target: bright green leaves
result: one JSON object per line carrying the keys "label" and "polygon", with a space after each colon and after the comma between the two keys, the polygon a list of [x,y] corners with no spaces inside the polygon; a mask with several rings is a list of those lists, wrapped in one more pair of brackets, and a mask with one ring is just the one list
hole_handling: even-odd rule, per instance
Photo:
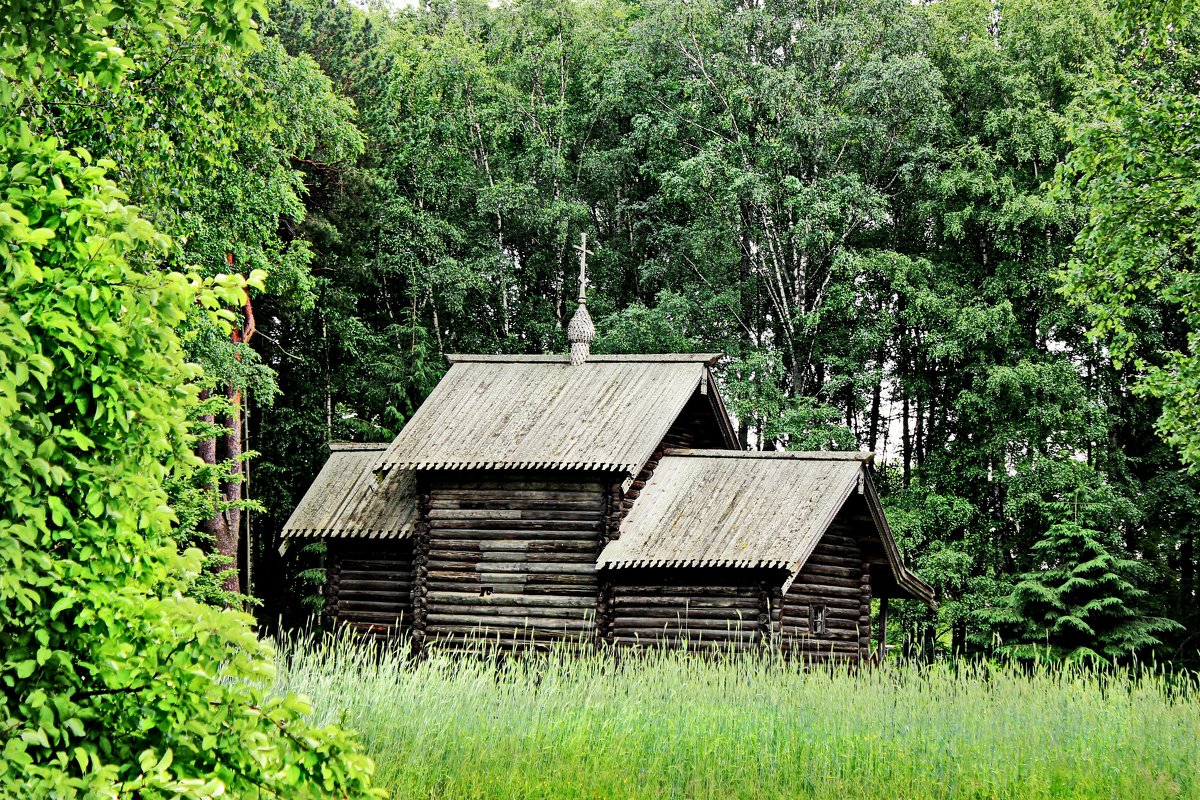
{"label": "bright green leaves", "polygon": [[[1200,282],[1195,255],[1200,208],[1200,134],[1195,125],[1200,105],[1195,89],[1200,63],[1190,3],[1147,4],[1121,3],[1117,17],[1124,30],[1123,60],[1084,98],[1072,119],[1069,137],[1073,149],[1057,176],[1058,195],[1076,198],[1085,208],[1084,224],[1076,240],[1073,257],[1060,274],[1063,293],[1090,316],[1092,336],[1108,345],[1118,367],[1128,362],[1142,375],[1137,390],[1163,402],[1157,428],[1192,469],[1200,469],[1200,415],[1196,399],[1200,392]],[[1181,327],[1183,335],[1160,340],[1164,328]],[[1163,325],[1147,324],[1150,317],[1162,315]]]}
{"label": "bright green leaves", "polygon": [[[301,719],[301,705],[275,702],[264,717],[264,686],[273,676],[270,650],[255,637],[250,616],[204,605],[182,594],[202,567],[199,552],[177,553],[170,539],[173,518],[162,486],[173,466],[187,462],[187,407],[196,399],[199,370],[187,360],[176,326],[195,317],[224,334],[222,308],[244,303],[248,286],[263,287],[265,277],[170,273],[155,268],[168,242],[128,204],[109,176],[115,165],[36,134],[29,123],[0,116],[0,342],[0,642],[0,797],[95,797],[196,798],[267,795],[301,798],[370,796],[371,763],[356,754],[352,738],[336,728],[314,728]],[[207,0],[195,4],[80,1],[46,6],[0,4],[4,34],[0,57],[6,76],[28,82],[70,75],[77,87],[100,84],[116,91],[129,62],[114,49],[102,26],[138,25],[147,40],[211,27],[232,43],[251,38],[253,4]],[[231,9],[237,24],[220,23]],[[43,49],[58,34],[55,51]]]}
{"label": "bright green leaves", "polygon": [[12,81],[34,81],[59,72],[75,75],[83,87],[93,84],[108,88],[116,84],[136,66],[112,37],[119,26],[137,28],[146,39],[160,39],[172,35],[186,35],[206,32],[233,46],[254,46],[258,42],[254,14],[265,17],[265,4],[257,0],[190,0],[186,2],[171,0],[78,0],[49,4],[4,0],[0,5],[0,73]]}

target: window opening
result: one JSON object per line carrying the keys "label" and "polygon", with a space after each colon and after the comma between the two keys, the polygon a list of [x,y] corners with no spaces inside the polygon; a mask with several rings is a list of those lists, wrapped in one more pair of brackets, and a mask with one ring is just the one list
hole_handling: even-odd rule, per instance
{"label": "window opening", "polygon": [[820,635],[826,633],[826,605],[812,605],[810,608],[810,630],[813,635]]}

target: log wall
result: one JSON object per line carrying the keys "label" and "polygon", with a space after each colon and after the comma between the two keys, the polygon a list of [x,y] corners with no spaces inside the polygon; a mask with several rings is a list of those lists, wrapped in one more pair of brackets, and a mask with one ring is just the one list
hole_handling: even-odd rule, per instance
{"label": "log wall", "polygon": [[713,403],[710,397],[696,392],[689,400],[663,439],[662,446],[670,448],[702,448],[723,449],[727,446],[713,408]]}
{"label": "log wall", "polygon": [[[871,618],[870,566],[865,562],[863,550],[853,524],[839,517],[823,537],[782,600],[779,634],[781,645],[785,652],[816,660],[830,659],[857,662],[868,655],[870,644]],[[810,629],[810,608],[818,603],[826,608],[826,633],[818,634]]]}
{"label": "log wall", "polygon": [[[619,537],[620,524],[638,498],[663,457],[665,448],[725,448],[725,444],[720,425],[715,415],[711,398],[697,391],[689,400],[656,449],[627,487],[617,477],[607,488],[606,518],[603,538],[599,548]],[[596,611],[597,637],[610,643],[615,642],[614,591],[609,575],[600,575]]]}
{"label": "log wall", "polygon": [[328,539],[326,561],[327,575],[324,616],[328,626],[347,625],[362,633],[378,637],[393,636],[408,629],[412,619],[411,595],[413,586],[413,540],[365,539]]}
{"label": "log wall", "polygon": [[525,644],[561,639],[593,641],[599,588],[595,566],[610,511],[613,476],[593,473],[503,471],[428,473],[421,488],[421,522],[418,526],[418,565],[423,582],[417,591],[419,640],[451,642],[478,637],[498,638],[502,644]]}
{"label": "log wall", "polygon": [[607,638],[617,644],[661,644],[684,645],[693,648],[716,647],[756,647],[768,643],[771,635],[771,586],[780,586],[782,579],[759,571],[700,569],[615,570],[609,578],[611,597],[611,620]]}

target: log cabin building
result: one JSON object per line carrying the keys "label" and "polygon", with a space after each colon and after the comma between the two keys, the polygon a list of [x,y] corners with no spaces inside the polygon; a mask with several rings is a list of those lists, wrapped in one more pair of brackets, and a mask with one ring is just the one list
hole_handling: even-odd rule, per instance
{"label": "log cabin building", "polygon": [[907,569],[885,518],[868,469],[871,456],[851,452],[742,452],[711,371],[716,354],[591,356],[587,349],[593,332],[582,300],[569,329],[571,356],[452,355],[442,380],[392,443],[331,445],[330,457],[282,531],[285,543],[322,538],[327,544],[326,620],[376,635],[408,634],[417,646],[437,642],[456,644],[485,635],[518,646],[562,640],[624,644],[666,643],[689,647],[773,647],[810,657],[858,661],[872,654],[872,598],[880,598],[876,635],[882,639],[888,597],[914,598],[933,605],[932,589]]}

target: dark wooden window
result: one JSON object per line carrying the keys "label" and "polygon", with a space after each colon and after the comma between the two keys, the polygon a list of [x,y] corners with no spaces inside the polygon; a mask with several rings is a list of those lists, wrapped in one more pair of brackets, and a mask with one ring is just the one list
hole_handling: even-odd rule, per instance
{"label": "dark wooden window", "polygon": [[827,632],[826,625],[826,605],[812,605],[810,608],[810,631],[812,635],[822,635]]}

